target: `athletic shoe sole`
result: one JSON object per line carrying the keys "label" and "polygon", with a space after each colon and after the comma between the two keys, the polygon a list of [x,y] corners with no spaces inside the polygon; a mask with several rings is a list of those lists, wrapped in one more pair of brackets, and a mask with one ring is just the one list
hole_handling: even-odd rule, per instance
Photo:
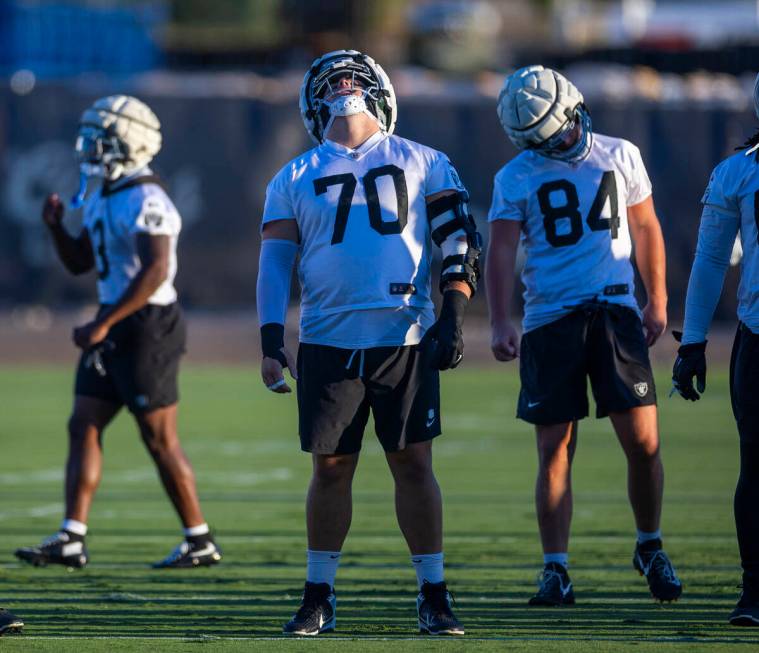
{"label": "athletic shoe sole", "polygon": [[72,569],[80,569],[86,566],[88,562],[87,557],[83,560],[78,556],[70,560],[53,560],[44,555],[29,551],[17,550],[14,555],[20,560],[28,563],[36,567],[44,567],[51,564],[60,565]]}
{"label": "athletic shoe sole", "polygon": [[432,630],[422,622],[418,620],[418,627],[420,633],[425,634],[432,636],[460,636],[465,634],[464,628],[453,628],[444,630],[434,631]]}
{"label": "athletic shoe sole", "polygon": [[736,614],[734,613],[730,616],[729,621],[730,625],[742,627],[759,627],[759,619],[756,617],[746,613],[740,613]]}
{"label": "athletic shoe sole", "polygon": [[161,563],[155,563],[150,566],[154,569],[189,569],[201,567],[208,567],[217,564],[222,560],[222,556],[217,553],[212,556],[202,558],[195,558],[191,559],[191,562],[186,562],[179,564],[174,564],[164,565]]}
{"label": "athletic shoe sole", "polygon": [[303,630],[299,631],[289,631],[283,630],[283,634],[288,636],[305,637],[312,637],[323,633],[334,632],[336,625],[336,617],[333,617],[331,620],[322,625],[322,627],[314,631],[307,631]]}
{"label": "athletic shoe sole", "polygon": [[20,621],[16,622],[13,622],[0,627],[0,636],[7,635],[18,635],[22,634],[22,630],[24,626],[24,623]]}

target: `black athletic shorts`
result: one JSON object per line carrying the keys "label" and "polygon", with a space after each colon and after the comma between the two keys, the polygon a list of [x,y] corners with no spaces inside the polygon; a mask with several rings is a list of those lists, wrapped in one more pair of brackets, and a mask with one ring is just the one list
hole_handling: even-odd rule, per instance
{"label": "black athletic shorts", "polygon": [[520,363],[521,389],[516,416],[530,423],[546,425],[568,422],[586,417],[589,413],[586,378],[590,378],[593,395],[597,406],[596,417],[605,417],[611,412],[624,411],[634,407],[656,404],[655,385],[641,322],[637,313],[631,308],[603,302],[590,302],[559,319],[525,334],[521,340]]}
{"label": "black athletic shorts", "polygon": [[303,343],[299,347],[297,365],[298,376],[297,387],[301,448],[305,451],[321,454],[349,454],[359,452],[363,435],[371,411],[374,417],[376,434],[386,453],[402,450],[410,443],[428,441],[441,433],[440,414],[439,372],[430,366],[427,354],[415,346],[383,347],[355,350]]}
{"label": "black athletic shorts", "polygon": [[757,400],[757,390],[759,382],[759,335],[753,333],[741,322],[737,330],[732,351],[730,366],[730,386],[731,402],[741,441],[755,443],[759,442],[759,400]]}
{"label": "black athletic shorts", "polygon": [[75,379],[75,394],[99,399],[126,406],[132,413],[142,413],[177,403],[178,399],[177,379],[180,359],[185,350],[186,342],[186,328],[182,312],[177,302],[169,305],[147,305],[113,326],[104,342],[92,350],[84,351],[80,359]]}

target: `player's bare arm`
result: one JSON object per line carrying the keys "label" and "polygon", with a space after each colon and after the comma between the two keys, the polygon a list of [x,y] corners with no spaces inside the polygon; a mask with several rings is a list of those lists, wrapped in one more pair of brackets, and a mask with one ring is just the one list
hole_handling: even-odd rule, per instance
{"label": "player's bare arm", "polygon": [[518,332],[512,321],[510,311],[515,281],[515,268],[517,251],[521,232],[521,223],[513,220],[498,220],[491,223],[489,245],[485,271],[487,295],[492,333],[491,340],[491,349],[496,360],[506,362],[518,358],[520,341]]}
{"label": "player's bare arm", "polygon": [[92,269],[95,263],[91,245],[87,231],[84,228],[78,237],[72,236],[63,225],[64,207],[63,203],[57,194],[51,194],[45,200],[42,211],[42,218],[44,223],[48,228],[52,236],[55,247],[60,260],[69,272],[75,275],[82,274]]}
{"label": "player's bare arm", "polygon": [[[285,380],[283,368],[287,366],[293,379],[297,379],[297,373],[293,354],[283,345],[279,346],[279,337],[280,327],[279,323],[272,323],[262,324],[262,339],[271,337],[277,340],[272,346],[278,353],[279,357],[265,355],[269,348],[265,346],[261,366],[261,375],[264,385],[273,392],[285,394],[293,391]],[[296,220],[277,220],[264,225],[262,232],[262,248],[266,241],[286,241],[296,244],[300,241]],[[259,275],[265,275],[271,271],[262,267],[259,270]],[[281,326],[282,335],[284,331],[284,322]],[[284,301],[286,307],[287,298]]]}
{"label": "player's bare arm", "polygon": [[141,269],[127,288],[120,300],[96,319],[82,326],[75,328],[73,332],[73,340],[78,347],[85,349],[103,341],[113,325],[147,305],[149,299],[167,278],[169,267],[170,237],[163,235],[152,235],[141,233],[136,235],[137,252],[141,263]]}
{"label": "player's bare arm", "polygon": [[628,208],[628,220],[631,236],[635,244],[635,255],[638,269],[647,292],[648,301],[643,310],[643,324],[646,330],[647,345],[652,346],[664,331],[667,323],[666,257],[661,227],[654,208],[653,200],[651,195],[645,200]]}

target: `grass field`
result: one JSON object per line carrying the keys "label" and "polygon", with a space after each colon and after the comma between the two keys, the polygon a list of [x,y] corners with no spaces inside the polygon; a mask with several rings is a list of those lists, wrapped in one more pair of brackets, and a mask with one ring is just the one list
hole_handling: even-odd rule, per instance
{"label": "grass field", "polygon": [[0,368],[0,603],[27,619],[26,635],[0,639],[0,651],[210,651],[265,650],[300,651],[463,650],[596,651],[632,648],[637,651],[757,649],[759,634],[728,627],[725,619],[738,594],[739,569],[732,516],[732,495],[737,469],[737,442],[724,373],[710,373],[708,395],[696,405],[667,397],[667,371],[658,374],[664,459],[667,475],[663,525],[667,547],[684,581],[682,601],[662,607],[650,600],[645,583],[630,566],[635,531],[626,497],[624,460],[607,421],[586,420],[581,427],[575,470],[575,507],[571,559],[578,604],[574,608],[551,610],[525,608],[541,563],[532,499],[535,453],[531,428],[513,418],[517,385],[515,368],[474,370],[466,367],[444,375],[443,435],[436,444],[436,468],[445,498],[447,576],[468,634],[464,639],[435,641],[416,638],[414,574],[395,521],[389,472],[372,433],[368,433],[355,484],[354,519],[338,577],[338,632],[311,642],[280,639],[281,626],[297,605],[304,575],[303,499],[311,461],[298,447],[294,396],[276,397],[261,388],[255,369],[190,367],[182,375],[181,434],[196,470],[205,511],[226,556],[214,570],[152,571],[147,564],[164,556],[179,540],[178,525],[126,414],[119,417],[105,440],[106,470],[90,523],[90,567],[74,573],[58,568],[35,569],[17,564],[11,554],[15,547],[36,542],[56,529],[61,513],[62,464],[66,446],[63,428],[70,404],[70,369]]}

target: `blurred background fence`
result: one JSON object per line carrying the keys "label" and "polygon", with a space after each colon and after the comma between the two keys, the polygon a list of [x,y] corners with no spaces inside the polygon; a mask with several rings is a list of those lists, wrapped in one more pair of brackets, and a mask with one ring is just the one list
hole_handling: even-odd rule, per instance
{"label": "blurred background fence", "polygon": [[[39,207],[48,191],[70,196],[78,182],[72,150],[79,113],[96,97],[121,91],[138,95],[153,107],[163,122],[164,146],[154,166],[165,177],[185,221],[180,247],[179,285],[185,305],[205,310],[253,306],[258,252],[258,227],[267,181],[288,160],[311,145],[297,111],[297,94],[303,71],[315,53],[350,46],[370,52],[389,70],[399,96],[398,134],[449,153],[471,193],[474,213],[484,233],[494,173],[516,153],[504,136],[495,114],[495,99],[504,75],[519,65],[541,62],[561,68],[585,94],[597,131],[627,138],[640,147],[654,185],[654,196],[667,241],[671,303],[675,317],[680,312],[697,233],[701,195],[712,167],[754,132],[757,124],[748,97],[759,58],[759,2],[719,2],[722,12],[713,11],[714,3],[640,0],[615,2],[367,1],[221,0],[214,2],[40,2],[9,0],[0,5],[0,306],[39,303],[58,307],[93,300],[92,278],[72,279],[62,272],[39,220]],[[718,317],[733,318],[736,271],[732,271]],[[673,5],[681,21],[671,21]],[[477,310],[485,311],[481,294]]]}

